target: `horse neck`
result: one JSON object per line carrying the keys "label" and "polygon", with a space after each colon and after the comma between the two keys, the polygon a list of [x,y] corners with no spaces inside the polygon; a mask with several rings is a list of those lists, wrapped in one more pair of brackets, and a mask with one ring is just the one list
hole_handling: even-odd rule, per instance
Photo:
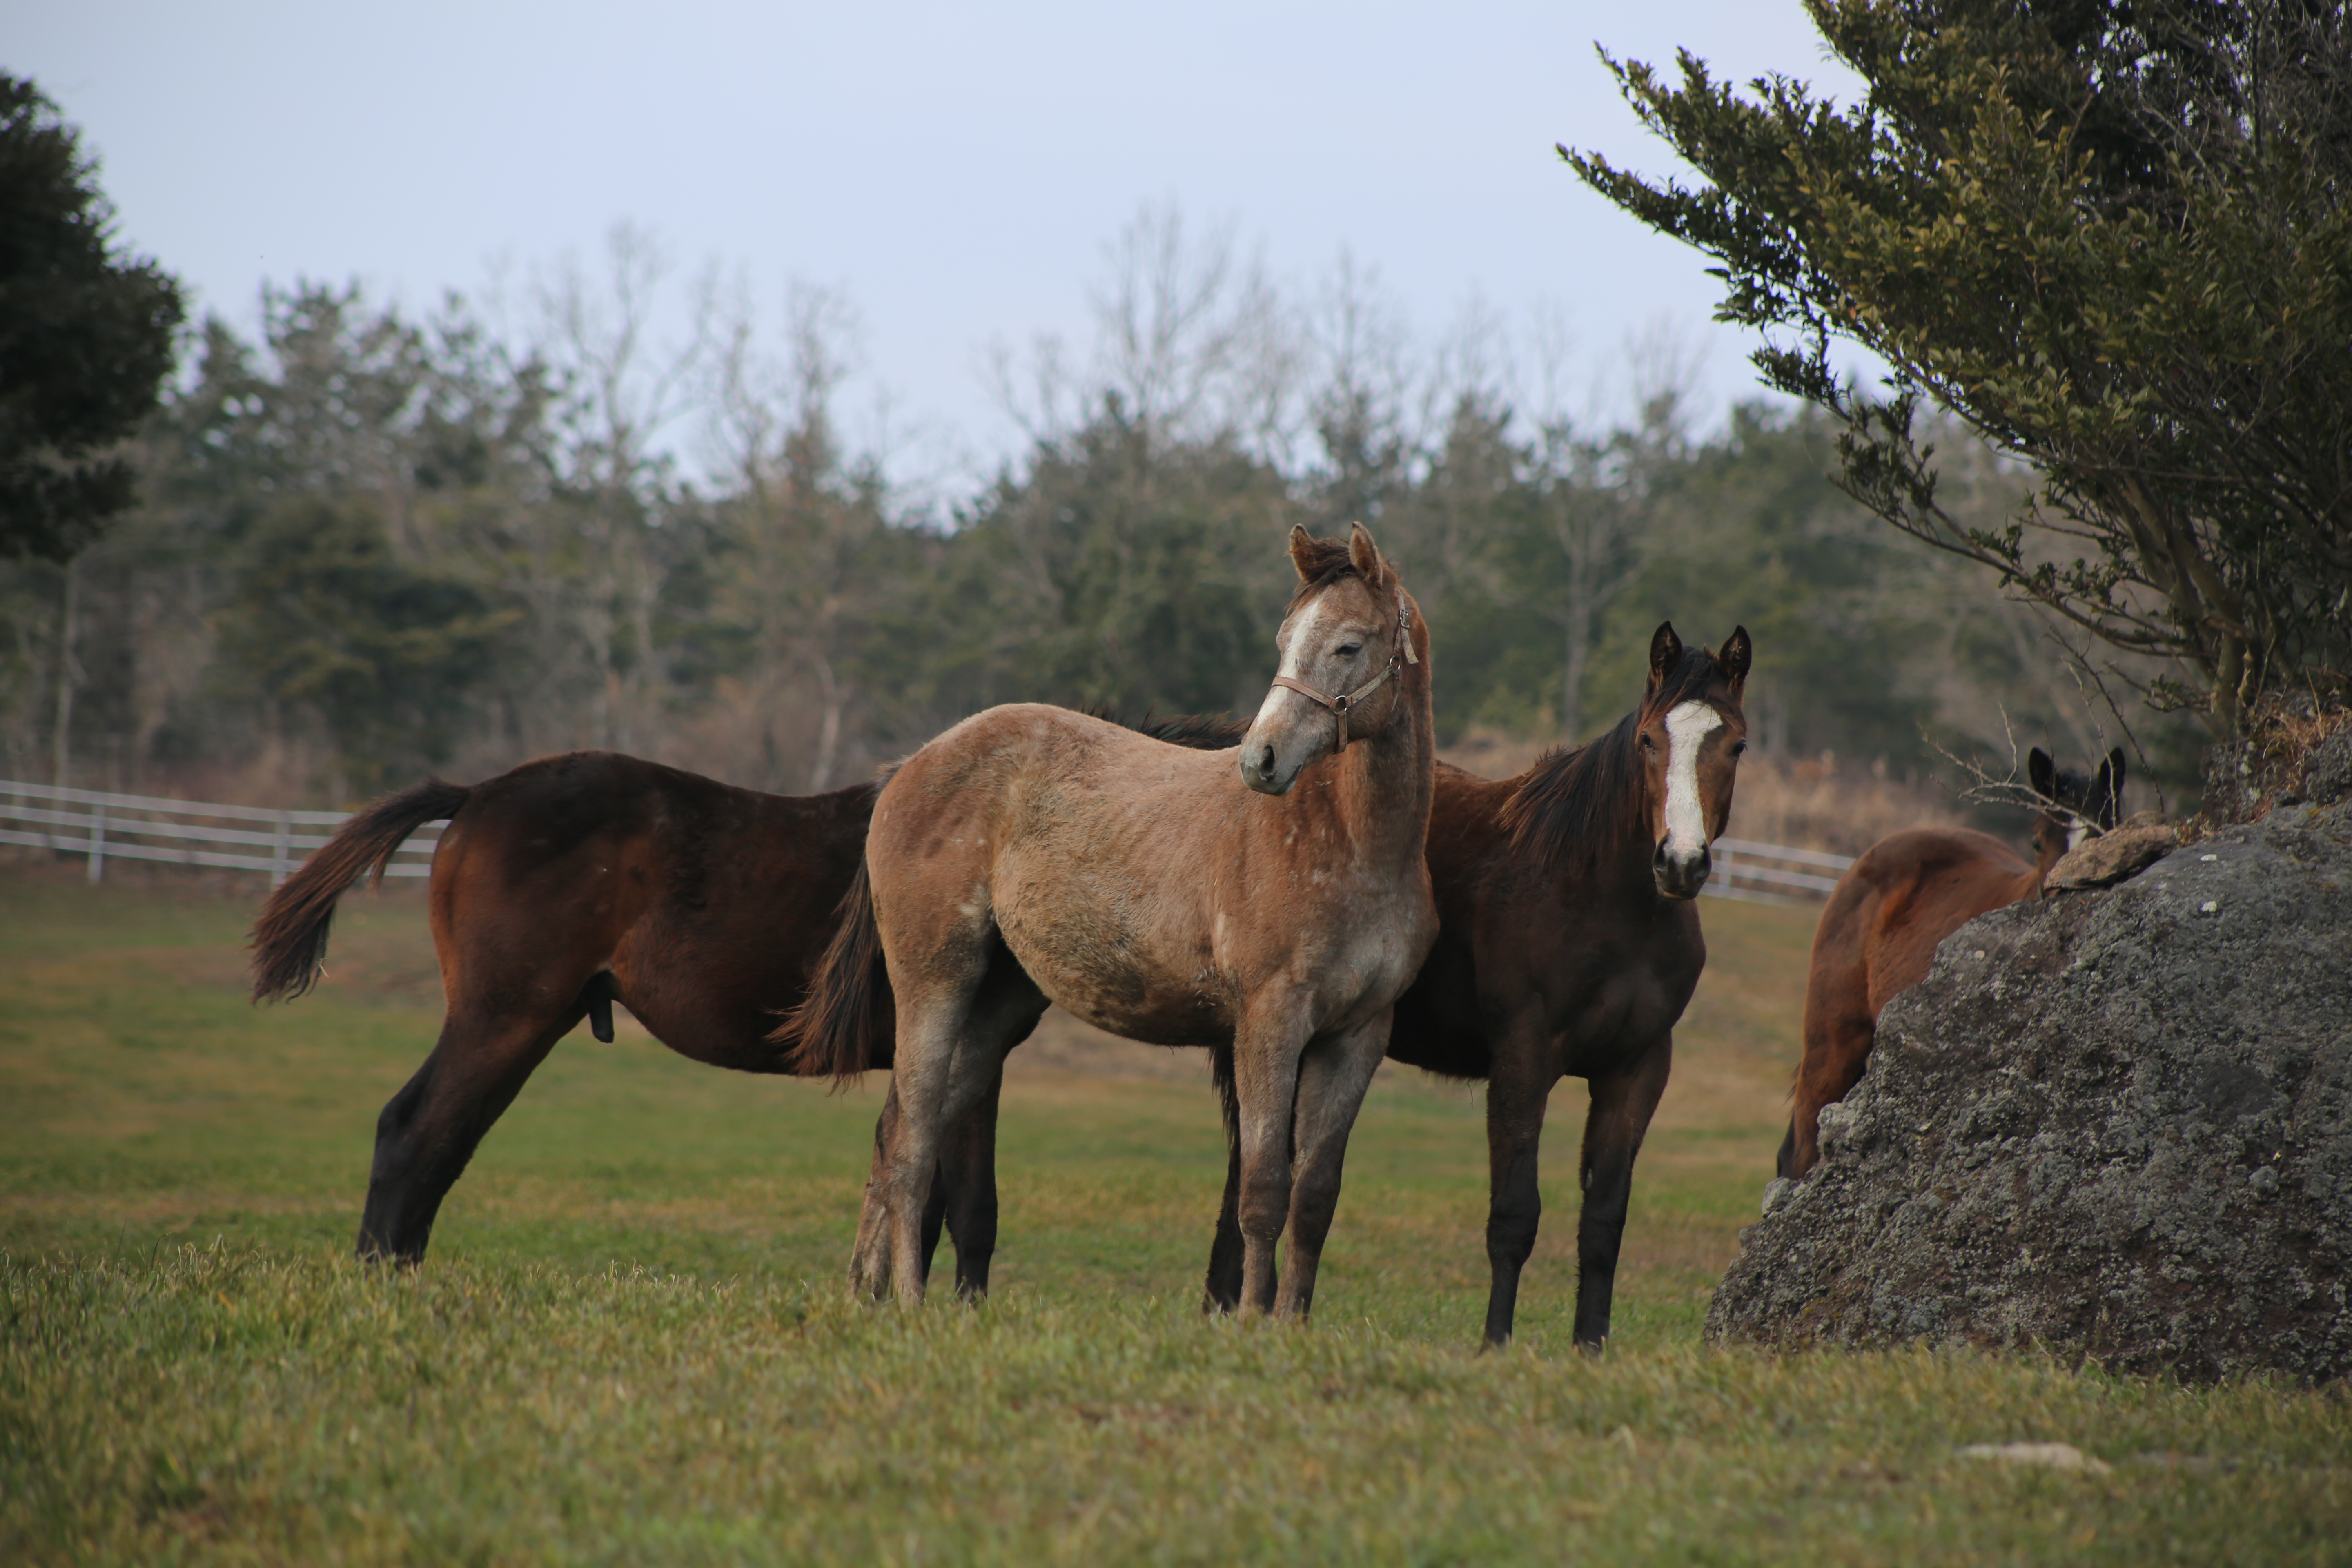
{"label": "horse neck", "polygon": [[1401,707],[1377,732],[1349,746],[1339,757],[1339,804],[1363,861],[1416,863],[1423,858],[1434,785],[1434,740],[1428,660],[1400,670],[1397,700]]}

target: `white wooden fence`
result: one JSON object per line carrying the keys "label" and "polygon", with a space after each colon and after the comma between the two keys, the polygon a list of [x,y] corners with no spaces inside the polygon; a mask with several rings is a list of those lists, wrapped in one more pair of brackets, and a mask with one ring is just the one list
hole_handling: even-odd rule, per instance
{"label": "white wooden fence", "polygon": [[[269,872],[276,886],[350,815],[321,811],[279,810],[63,788],[0,779],[0,842],[87,855],[89,881],[99,882],[109,858],[131,858]],[[404,843],[386,869],[391,877],[426,877],[439,826],[435,825]]]}
{"label": "white wooden fence", "polygon": [[1725,837],[1715,840],[1711,847],[1712,869],[1704,892],[1752,901],[1786,903],[1803,899],[1824,899],[1835,888],[1838,877],[1853,863],[1852,858]]}
{"label": "white wooden fence", "polygon": [[[89,881],[100,881],[107,858],[133,858],[268,872],[278,884],[349,815],[320,811],[277,810],[69,789],[15,781],[0,781],[0,842],[87,855]],[[1726,837],[1712,846],[1713,870],[1705,890],[1707,894],[1753,901],[1783,902],[1826,896],[1852,860],[1836,855]],[[386,869],[392,877],[425,877],[439,830],[437,823],[404,843]]]}

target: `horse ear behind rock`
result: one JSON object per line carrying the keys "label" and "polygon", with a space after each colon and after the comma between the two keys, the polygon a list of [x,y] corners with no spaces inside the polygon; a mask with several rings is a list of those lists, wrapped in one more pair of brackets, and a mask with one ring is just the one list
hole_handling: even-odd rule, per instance
{"label": "horse ear behind rock", "polygon": [[1351,525],[1349,546],[1350,564],[1361,579],[1375,590],[1385,586],[1386,563],[1370,531],[1360,521]]}
{"label": "horse ear behind rock", "polygon": [[2043,800],[2054,803],[2056,799],[2057,780],[2054,762],[2049,753],[2036,746],[2030,751],[2028,761],[2028,783],[2033,793]]}
{"label": "horse ear behind rock", "polygon": [[1744,626],[1736,626],[1734,631],[1725,641],[1717,657],[1717,663],[1736,700],[1742,692],[1745,679],[1750,670],[1752,659],[1752,646],[1750,637]]}
{"label": "horse ear behind rock", "polygon": [[1669,622],[1663,622],[1654,634],[1650,652],[1650,684],[1654,689],[1662,683],[1666,676],[1682,659],[1684,653],[1683,644]]}

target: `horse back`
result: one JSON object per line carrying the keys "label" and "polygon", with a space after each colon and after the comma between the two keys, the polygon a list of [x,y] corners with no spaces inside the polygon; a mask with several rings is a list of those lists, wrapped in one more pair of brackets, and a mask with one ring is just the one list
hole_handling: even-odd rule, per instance
{"label": "horse back", "polygon": [[593,751],[540,760],[478,786],[437,854],[431,893],[436,939],[452,1005],[508,1006],[519,994],[572,995],[590,975],[608,970],[620,999],[657,1038],[693,1059],[751,1070],[782,1070],[781,1053],[765,1039],[778,1012],[797,1003],[831,934],[835,912],[857,865],[876,787],[866,784],[810,798],[768,795],[637,758]]}
{"label": "horse back", "polygon": [[2000,839],[1967,829],[1914,829],[1890,836],[1872,847],[1842,878],[1817,931],[1813,969],[1818,974],[1825,964],[1860,963],[1868,1013],[1873,1019],[1889,999],[1925,978],[1940,941],[1971,919],[2034,893],[2034,868]]}

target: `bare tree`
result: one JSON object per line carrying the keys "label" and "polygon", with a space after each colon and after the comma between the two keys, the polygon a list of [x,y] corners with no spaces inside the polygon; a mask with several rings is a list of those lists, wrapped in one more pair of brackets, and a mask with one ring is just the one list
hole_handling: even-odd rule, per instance
{"label": "bare tree", "polygon": [[700,289],[681,341],[660,342],[658,321],[672,266],[653,234],[625,220],[608,232],[602,277],[593,279],[572,258],[540,277],[534,293],[540,319],[540,351],[562,389],[568,479],[578,499],[576,551],[556,551],[570,568],[564,611],[596,677],[591,723],[594,744],[627,749],[645,744],[662,658],[652,624],[661,585],[652,502],[664,470],[656,438],[692,407],[709,348],[712,283]]}

